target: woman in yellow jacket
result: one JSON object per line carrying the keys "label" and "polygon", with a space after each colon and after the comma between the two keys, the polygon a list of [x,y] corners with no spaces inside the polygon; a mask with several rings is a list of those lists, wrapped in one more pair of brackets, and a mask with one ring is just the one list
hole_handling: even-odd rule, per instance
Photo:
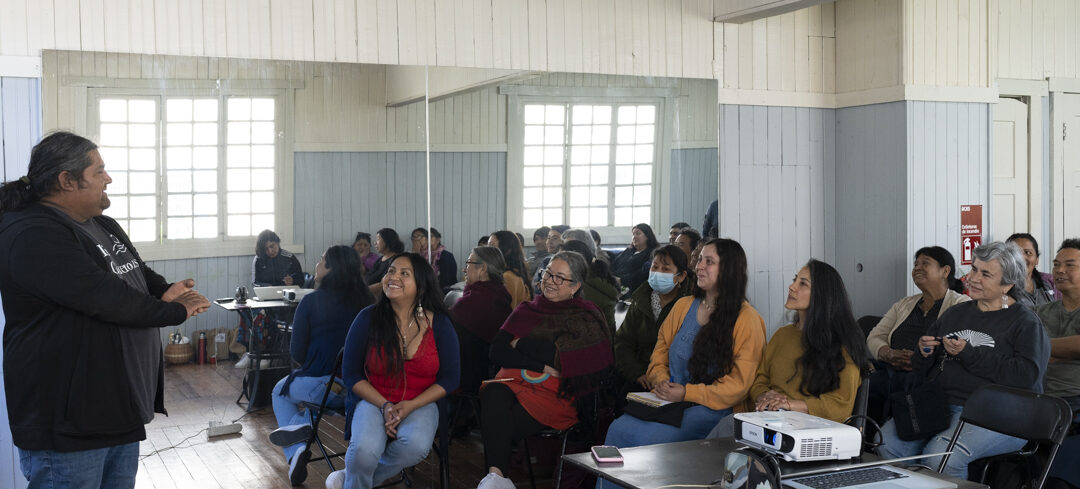
{"label": "woman in yellow jacket", "polygon": [[[763,319],[745,299],[748,277],[745,253],[737,241],[718,239],[706,243],[696,270],[698,286],[693,297],[680,298],[662,324],[646,375],[652,393],[661,400],[673,402],[688,401],[678,425],[640,419],[630,414],[625,414],[614,421],[608,431],[605,445],[628,447],[704,438],[712,427],[746,397],[761,359],[765,343],[765,325]],[[603,487],[615,487],[604,481]]]}
{"label": "woman in yellow jacket", "polygon": [[[789,288],[785,308],[796,313],[795,322],[776,331],[769,342],[749,394],[757,411],[791,410],[841,422],[851,415],[862,374],[869,368],[869,355],[861,331],[854,318],[844,284],[838,272],[826,263],[812,259],[797,274]],[[727,437],[732,435],[732,424],[729,416],[718,424],[709,437]]]}

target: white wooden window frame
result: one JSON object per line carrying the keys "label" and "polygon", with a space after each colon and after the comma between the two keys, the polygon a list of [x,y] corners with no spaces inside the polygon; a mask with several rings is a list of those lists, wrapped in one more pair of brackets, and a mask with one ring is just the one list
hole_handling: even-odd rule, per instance
{"label": "white wooden window frame", "polygon": [[[104,98],[135,98],[158,97],[159,158],[165,147],[163,111],[164,101],[168,98],[199,97],[213,97],[219,99],[219,109],[224,115],[228,97],[271,98],[275,99],[275,124],[278,133],[286,135],[275,142],[275,184],[274,231],[283,239],[282,247],[296,253],[303,253],[303,246],[295,243],[293,226],[294,206],[294,164],[292,144],[293,87],[285,83],[269,81],[262,88],[256,83],[233,88],[184,88],[169,80],[160,88],[148,88],[139,80],[125,87],[122,80],[110,80],[110,87],[87,87],[83,92],[86,103],[77,105],[85,108],[85,117],[75,118],[83,127],[75,129],[95,141],[99,140],[99,101]],[[253,255],[255,236],[230,237],[223,233],[216,238],[168,240],[163,235],[155,242],[141,242],[137,244],[141,256],[145,261],[160,260]],[[224,168],[227,141],[224,137],[228,120],[219,129],[219,209],[225,209],[226,182]],[[164,210],[167,198],[160,167],[157,193],[159,226],[164,224]],[[220,230],[227,226],[227,212],[218,214]],[[223,114],[218,121],[224,120]]]}
{"label": "white wooden window frame", "polygon": [[[610,88],[548,87],[517,85],[504,85],[499,88],[500,93],[508,96],[506,211],[507,229],[519,232],[528,237],[535,230],[523,228],[524,150],[524,106],[533,104],[653,104],[657,106],[656,135],[654,147],[655,152],[652,173],[652,195],[649,224],[656,230],[659,224],[666,222],[670,204],[670,184],[671,150],[675,117],[674,111],[676,90],[665,88]],[[632,226],[608,226],[591,228],[599,233],[605,245],[626,244],[630,242]],[[564,208],[570,200],[564,194]],[[547,226],[566,223],[545,223]]]}

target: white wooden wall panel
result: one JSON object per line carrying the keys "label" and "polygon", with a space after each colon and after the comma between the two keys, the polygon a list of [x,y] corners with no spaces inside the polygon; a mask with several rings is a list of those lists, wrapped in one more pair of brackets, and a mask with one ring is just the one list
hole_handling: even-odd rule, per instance
{"label": "white wooden wall panel", "polygon": [[[900,11],[904,0],[841,0],[835,3],[836,57],[836,92],[848,92],[899,85],[901,81],[900,75],[902,38],[899,31],[905,20]],[[919,18],[913,23],[920,28],[924,26],[923,19]],[[910,0],[916,3],[924,0]]]}
{"label": "white wooden wall panel", "polygon": [[192,3],[179,0],[44,0],[8,0],[0,17],[0,55],[38,56],[42,49],[54,49],[245,58],[482,67],[642,75],[711,77],[713,61],[723,62],[713,50],[712,4],[707,0],[590,0],[583,2],[575,0],[303,0],[283,2],[264,0],[208,0]]}
{"label": "white wooden wall panel", "polygon": [[835,175],[835,109],[720,105],[720,235],[739,240],[747,254],[750,271],[749,300],[766,320],[770,334],[788,322],[783,307],[784,289],[801,266],[812,257],[828,261],[834,258],[834,242],[826,224],[830,212],[834,189],[830,175]]}
{"label": "white wooden wall panel", "polygon": [[[993,3],[986,0],[960,0],[953,2],[938,2],[930,0],[880,0],[884,2],[877,14],[889,17],[889,22],[880,27],[890,29],[878,35],[878,41],[882,48],[891,49],[893,34],[901,33],[902,83],[909,85],[969,87],[989,87],[991,82],[987,56],[992,26],[987,25],[987,16]],[[880,71],[888,77],[893,73],[881,65]],[[902,26],[902,30],[896,33],[895,26]],[[891,20],[898,17],[902,22],[896,23]],[[881,44],[887,40],[891,45]]]}
{"label": "white wooden wall panel", "polygon": [[1074,0],[999,0],[992,3],[996,8],[989,9],[990,24],[995,31],[995,37],[991,45],[994,59],[994,75],[999,78],[1034,79],[1041,80],[1049,77],[1080,78],[1080,35],[1075,27],[1080,20],[1080,7]]}

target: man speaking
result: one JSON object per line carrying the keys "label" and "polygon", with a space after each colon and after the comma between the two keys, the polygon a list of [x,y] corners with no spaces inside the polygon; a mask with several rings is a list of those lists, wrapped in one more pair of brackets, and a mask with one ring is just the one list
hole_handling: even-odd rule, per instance
{"label": "man speaking", "polygon": [[146,439],[144,425],[164,411],[162,354],[159,328],[183,323],[187,318],[207,310],[210,302],[194,290],[191,278],[171,284],[145,265],[119,224],[101,213],[111,204],[105,190],[111,181],[95,143],[73,133],[57,132],[49,135],[33,148],[27,175],[0,186],[0,289],[6,322],[3,337],[3,368],[10,428],[29,487],[134,488],[140,440]]}

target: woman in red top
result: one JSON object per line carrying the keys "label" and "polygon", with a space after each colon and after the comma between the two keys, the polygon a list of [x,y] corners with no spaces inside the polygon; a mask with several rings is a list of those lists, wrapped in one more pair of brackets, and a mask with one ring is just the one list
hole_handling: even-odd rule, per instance
{"label": "woman in red top", "polygon": [[564,251],[555,254],[541,276],[541,295],[519,305],[492,340],[491,354],[493,362],[502,366],[496,377],[481,388],[482,436],[488,473],[478,487],[485,489],[509,489],[515,487],[507,477],[512,442],[547,428],[566,429],[578,422],[577,401],[596,390],[602,380],[611,376],[613,357],[610,334],[605,318],[596,306],[580,297],[589,270],[585,259],[576,252]]}
{"label": "woman in red top", "polygon": [[331,473],[327,480],[327,488],[368,489],[425,459],[432,445],[438,423],[438,411],[435,402],[457,387],[460,374],[458,341],[443,301],[435,273],[424,259],[412,252],[391,257],[388,271],[381,281],[382,290],[376,303],[362,310],[354,320],[347,337],[343,361],[343,378],[350,391],[346,399],[346,438],[350,440],[345,459],[346,469]]}

